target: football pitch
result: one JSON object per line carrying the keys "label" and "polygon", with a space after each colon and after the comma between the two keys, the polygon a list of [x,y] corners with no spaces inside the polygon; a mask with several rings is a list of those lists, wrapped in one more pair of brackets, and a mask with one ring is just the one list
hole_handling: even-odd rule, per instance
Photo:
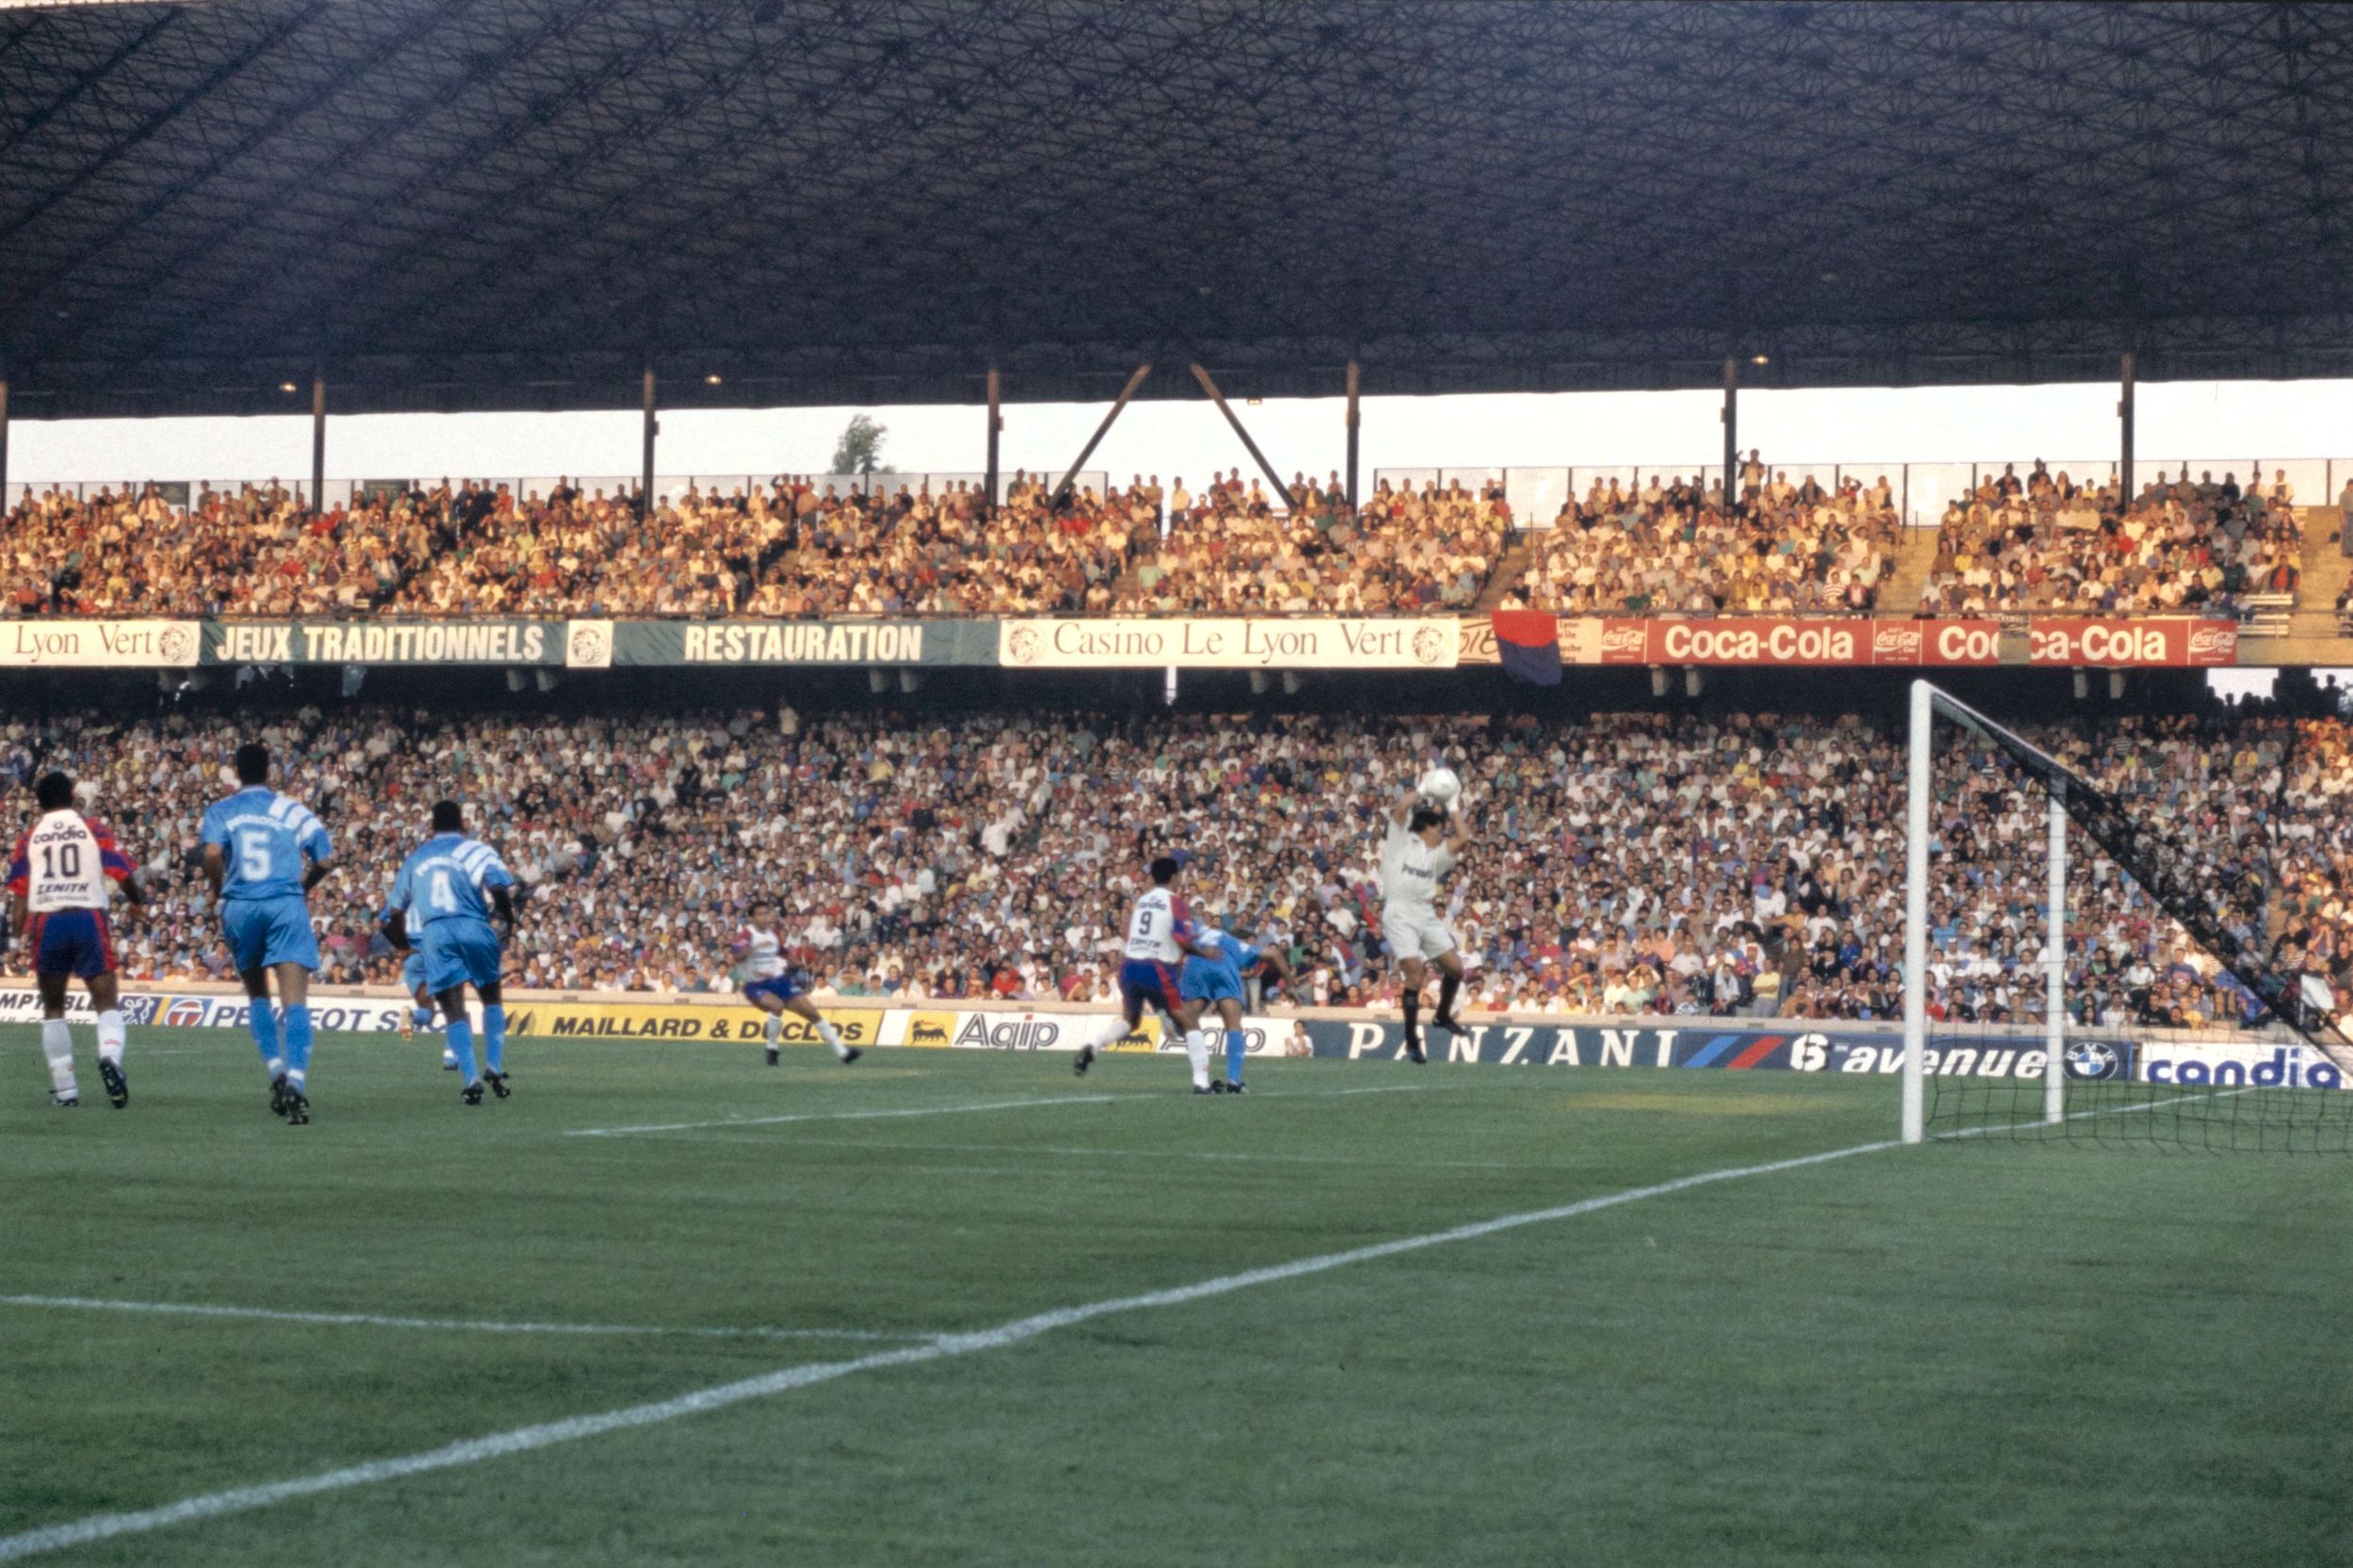
{"label": "football pitch", "polygon": [[83,1108],[49,1110],[34,1030],[9,1027],[0,1147],[7,1221],[0,1272],[0,1561],[164,1564],[1383,1564],[2345,1563],[2353,1553],[2353,1168],[2346,1161],[1953,1144],[1897,1148],[1894,1080],[1784,1074],[1255,1062],[1247,1099],[1192,1097],[1178,1059],[1114,1056],[1080,1080],[1065,1057],[888,1049],[846,1068],[810,1048],[768,1070],[746,1047],[514,1041],[515,1098],[465,1110],[429,1043],[323,1035],[313,1064],[312,1127],[273,1119],[250,1044],[230,1032],[135,1032],[128,1111],[104,1106],[82,1034]]}

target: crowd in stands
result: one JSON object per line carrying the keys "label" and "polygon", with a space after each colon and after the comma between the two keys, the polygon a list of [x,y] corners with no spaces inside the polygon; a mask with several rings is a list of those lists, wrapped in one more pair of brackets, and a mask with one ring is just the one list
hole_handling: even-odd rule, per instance
{"label": "crowd in stands", "polygon": [[[249,722],[283,760],[283,787],[316,808],[337,840],[333,872],[312,898],[331,980],[392,982],[398,967],[372,920],[437,796],[458,797],[527,886],[510,984],[622,991],[728,989],[731,936],[751,899],[778,901],[792,949],[826,999],[1060,998],[1112,1002],[1126,914],[1150,855],[1182,847],[1193,907],[1293,950],[1299,1003],[1381,1004],[1396,997],[1375,883],[1377,814],[1435,759],[1461,771],[1477,842],[1449,888],[1477,1008],[1513,1015],[1650,1014],[1880,1019],[1899,1016],[1904,861],[1902,745],[1898,734],[1856,717],[1602,713],[1579,720],[1072,714],[801,715],[786,710],[583,718],[442,715],[359,705]],[[2341,721],[2247,714],[2058,724],[2033,736],[2112,793],[2212,919],[2265,961],[2336,978],[2353,957],[2353,729]],[[19,816],[39,771],[74,772],[155,886],[156,917],[119,940],[135,981],[228,977],[228,960],[201,888],[197,825],[247,725],[184,712],[129,719],[94,712],[0,724],[0,765]],[[1958,734],[1938,771],[1929,983],[1938,1017],[2023,1021],[2041,1016],[2045,800]],[[2248,993],[2107,859],[2079,844],[2073,866],[2066,998],[2080,1019],[2118,1025],[2237,1026],[2252,1014]]]}
{"label": "crowd in stands", "polygon": [[1512,520],[1500,481],[1467,489],[1460,482],[1397,488],[1383,480],[1358,508],[1350,507],[1337,474],[1323,482],[1296,477],[1288,506],[1278,506],[1256,478],[1244,484],[1237,469],[1193,496],[1179,479],[1170,495],[1168,534],[1144,556],[1130,587],[1115,600],[1119,611],[1241,614],[1304,612],[1347,615],[1392,615],[1468,610],[1500,557]]}
{"label": "crowd in stands", "polygon": [[56,489],[29,493],[0,520],[0,614],[120,616],[537,615],[817,615],[984,614],[1103,610],[1136,542],[1158,534],[1158,505],[1142,485],[1099,496],[1088,488],[1053,506],[1042,481],[1016,474],[1004,504],[987,516],[977,489],[961,482],[937,493],[876,478],[865,493],[795,475],[726,494],[691,488],[640,520],[634,495],[556,483],[546,495],[468,482],[371,491],[314,517],[296,490],[275,483],[227,491],[200,488],[184,507],[168,503],[158,487],[103,488],[86,500]]}
{"label": "crowd in stands", "polygon": [[1510,516],[1499,490],[1382,489],[1353,511],[1336,483],[1301,482],[1289,507],[1231,473],[1195,494],[1139,476],[1127,488],[1079,487],[1058,500],[1047,480],[1016,472],[993,511],[973,484],[897,484],[879,474],[859,488],[796,475],[726,493],[689,487],[640,519],[635,496],[557,482],[546,495],[471,481],[370,490],[314,517],[298,491],[275,482],[231,490],[198,487],[185,506],[171,504],[158,486],[103,488],[86,499],[56,488],[31,492],[0,520],[0,615],[298,616],[382,613],[400,616],[732,615],[769,616],[1308,610],[1375,614],[1468,608],[1498,557]]}
{"label": "crowd in stands", "polygon": [[2010,466],[1950,503],[1940,522],[1936,558],[1922,591],[1920,610],[1939,616],[2054,611],[2108,615],[2236,613],[2250,595],[2295,594],[2299,586],[2302,536],[2292,486],[2281,471],[2267,487],[2256,475],[2243,488],[2234,473],[2158,473],[2125,505],[2113,476],[2100,483],[2052,472],[2040,461],[2023,477]]}
{"label": "crowd in stands", "polygon": [[1851,475],[1828,488],[1812,476],[1793,485],[1785,472],[1769,473],[1751,455],[1736,504],[1725,506],[1721,479],[1651,477],[1642,485],[1595,480],[1583,496],[1566,502],[1504,604],[1561,612],[1670,612],[1868,613],[1903,536],[1896,495],[1884,475],[1867,488]]}

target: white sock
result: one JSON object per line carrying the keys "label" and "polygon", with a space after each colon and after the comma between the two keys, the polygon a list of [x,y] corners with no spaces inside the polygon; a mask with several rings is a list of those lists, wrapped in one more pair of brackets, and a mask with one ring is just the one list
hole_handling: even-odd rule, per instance
{"label": "white sock", "polygon": [[1208,1034],[1199,1031],[1191,1031],[1185,1034],[1185,1048],[1191,1066],[1194,1087],[1207,1089],[1209,1085],[1209,1042]]}
{"label": "white sock", "polygon": [[782,1031],[782,1019],[780,1015],[771,1014],[766,1016],[764,1027],[764,1037],[766,1045],[774,1048],[779,1042]]}
{"label": "white sock", "polygon": [[837,1028],[828,1020],[820,1019],[814,1024],[815,1031],[821,1040],[831,1047],[838,1058],[847,1056],[849,1048],[842,1040]]}
{"label": "white sock", "polygon": [[1122,1016],[1113,1019],[1091,1044],[1091,1048],[1099,1051],[1109,1048],[1127,1037],[1131,1028]]}
{"label": "white sock", "polygon": [[110,1010],[99,1015],[97,1020],[98,1053],[101,1059],[120,1066],[123,1059],[126,1044],[126,1034],[124,1021],[119,1010]]}
{"label": "white sock", "polygon": [[41,1040],[48,1064],[54,1090],[60,1095],[72,1096],[78,1092],[73,1065],[72,1037],[69,1024],[64,1019],[43,1019]]}

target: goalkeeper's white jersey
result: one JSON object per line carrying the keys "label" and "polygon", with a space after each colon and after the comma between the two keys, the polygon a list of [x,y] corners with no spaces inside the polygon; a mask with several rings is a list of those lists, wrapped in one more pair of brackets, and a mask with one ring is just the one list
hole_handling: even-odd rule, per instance
{"label": "goalkeeper's white jersey", "polygon": [[1433,849],[1410,830],[1406,823],[1389,818],[1381,848],[1381,884],[1385,904],[1395,910],[1434,914],[1438,883],[1456,864],[1456,856],[1443,844]]}

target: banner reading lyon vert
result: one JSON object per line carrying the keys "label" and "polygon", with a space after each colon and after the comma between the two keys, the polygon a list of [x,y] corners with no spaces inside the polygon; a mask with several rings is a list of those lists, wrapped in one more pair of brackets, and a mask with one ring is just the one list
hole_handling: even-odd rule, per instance
{"label": "banner reading lyon vert", "polygon": [[200,643],[200,625],[194,621],[37,618],[0,622],[0,668],[35,666],[145,668],[191,666],[198,663]]}
{"label": "banner reading lyon vert", "polygon": [[1732,616],[1714,618],[1561,617],[1557,633],[1563,664],[1589,664],[1950,667],[2012,665],[2049,667],[2136,668],[2230,666],[2238,661],[2238,629],[2235,622],[2190,617],[2060,617],[2037,616],[2020,624],[1986,619],[1929,619]]}
{"label": "banner reading lyon vert", "polygon": [[566,664],[565,623],[557,621],[455,619],[428,621],[254,621],[203,623],[203,663],[210,664],[366,664],[553,666]]}
{"label": "banner reading lyon vert", "polygon": [[1179,667],[1211,669],[1452,669],[1459,664],[1462,635],[1456,617],[1202,619],[1082,618],[1006,620],[1000,627],[1000,662],[1007,667],[1063,668]]}
{"label": "banner reading lyon vert", "polygon": [[995,665],[998,662],[998,624],[992,621],[908,619],[896,621],[774,620],[571,622],[571,666],[631,665]]}

